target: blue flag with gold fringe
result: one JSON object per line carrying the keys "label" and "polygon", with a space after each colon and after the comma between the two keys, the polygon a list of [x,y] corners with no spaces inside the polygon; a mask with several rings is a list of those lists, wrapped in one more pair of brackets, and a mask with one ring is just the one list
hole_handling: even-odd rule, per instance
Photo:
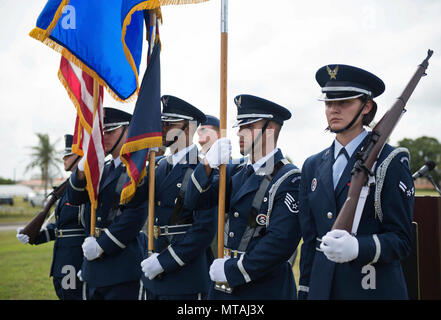
{"label": "blue flag with gold fringe", "polygon": [[124,204],[128,202],[133,196],[136,190],[136,186],[146,175],[146,164],[149,148],[162,146],[161,102],[160,97],[160,46],[156,44],[150,57],[147,69],[143,78],[138,98],[129,128],[126,141],[122,147],[120,153],[120,157],[122,161],[126,165],[128,177],[122,189],[120,202]]}
{"label": "blue flag with gold fringe", "polygon": [[138,75],[142,52],[144,15],[142,10],[149,10],[158,8],[160,4],[158,0],[143,1],[139,0],[95,0],[91,1],[77,0],[49,0],[38,18],[35,28],[30,32],[30,36],[39,40],[56,50],[94,78],[102,85],[107,88],[112,97],[119,101],[128,101],[138,92]]}

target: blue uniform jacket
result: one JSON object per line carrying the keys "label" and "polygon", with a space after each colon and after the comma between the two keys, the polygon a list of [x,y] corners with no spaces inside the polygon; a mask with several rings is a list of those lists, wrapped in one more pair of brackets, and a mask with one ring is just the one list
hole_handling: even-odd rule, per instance
{"label": "blue uniform jacket", "polygon": [[[269,222],[268,226],[253,236],[242,256],[228,259],[224,267],[226,276],[229,286],[233,288],[232,295],[213,289],[213,281],[208,299],[296,299],[296,288],[291,265],[288,261],[296,249],[300,239],[300,228],[298,220],[298,195],[300,175],[298,171],[289,173],[292,169],[297,169],[293,164],[285,164],[271,181],[265,193],[265,197],[258,213],[266,216]],[[227,171],[226,207],[228,212],[228,231],[225,235],[225,245],[227,249],[237,250],[248,224],[248,220],[254,196],[264,177],[255,173],[245,179],[246,166],[234,164],[228,164]],[[204,167],[201,163],[196,169],[189,185],[185,202],[194,203],[199,201],[198,205],[209,207],[217,206],[218,200],[218,172],[213,171],[211,176],[207,178]],[[276,191],[274,198],[270,198],[269,191],[277,180],[284,176],[285,178]],[[284,157],[279,149],[274,156],[274,165]],[[268,206],[271,201],[273,206],[268,219]],[[200,196],[206,197],[202,202]]]}
{"label": "blue uniform jacket", "polygon": [[[300,265],[301,274],[299,283],[301,287],[300,298],[319,299],[407,299],[407,291],[400,261],[410,253],[411,245],[411,228],[414,193],[413,181],[409,169],[409,160],[407,153],[400,153],[394,157],[387,170],[381,195],[383,216],[382,221],[375,215],[374,204],[375,187],[370,188],[356,236],[359,244],[359,253],[356,259],[347,263],[335,263],[327,259],[323,252],[318,250],[320,243],[317,239],[321,239],[331,228],[335,221],[337,215],[346,200],[356,155],[369,137],[369,134],[355,151],[349,161],[334,192],[332,177],[332,167],[334,160],[334,145],[307,159],[303,165],[300,192],[300,218],[303,240]],[[376,169],[394,149],[386,144],[377,161]]]}
{"label": "blue uniform jacket", "polygon": [[[216,231],[215,226],[217,217],[213,210],[195,210],[195,204],[188,204],[183,206],[179,218],[178,225],[187,224],[193,224],[185,229],[186,233],[174,235],[171,240],[166,236],[159,236],[154,242],[154,251],[160,253],[158,259],[164,270],[160,279],[156,278],[151,280],[142,275],[143,283],[147,290],[156,295],[181,295],[207,293],[210,281],[208,271],[213,258],[210,246]],[[194,169],[197,164],[191,163],[188,152],[185,163],[179,163],[172,167],[168,162],[168,158],[164,158],[159,162],[155,172],[155,226],[169,226],[178,193],[181,188],[184,177],[188,168]],[[147,238],[144,234],[143,248],[144,259],[148,258],[147,245]],[[148,185],[148,175],[145,179],[145,185]]]}
{"label": "blue uniform jacket", "polygon": [[[48,224],[45,229],[41,230],[36,240],[36,245],[50,241],[55,240],[53,250],[53,257],[50,272],[50,276],[57,278],[61,278],[65,276],[67,271],[62,272],[64,266],[73,266],[75,269],[75,275],[81,268],[83,260],[83,254],[81,246],[85,238],[83,225],[81,223],[80,211],[82,207],[70,204],[67,200],[67,191],[65,191],[57,204],[55,211],[55,223]],[[55,229],[62,230],[77,230],[70,233],[78,236],[55,237]],[[83,236],[79,236],[79,234],[83,234]]]}
{"label": "blue uniform jacket", "polygon": [[[141,192],[146,189],[138,188],[131,201],[126,205],[118,205],[120,197],[120,192],[115,192],[120,175],[125,174],[125,167],[121,164],[109,174],[109,167],[114,164],[109,163],[105,165],[101,180],[96,215],[96,227],[103,229],[96,241],[104,251],[101,257],[91,261],[84,258],[82,270],[82,276],[91,288],[101,287],[139,280],[141,276],[140,264],[143,259],[137,238],[147,217],[147,208],[146,195]],[[67,190],[69,203],[78,204],[86,203],[90,206],[88,194],[85,188],[86,181],[77,181],[75,170],[71,176]],[[85,216],[85,229],[90,235],[90,208]]]}

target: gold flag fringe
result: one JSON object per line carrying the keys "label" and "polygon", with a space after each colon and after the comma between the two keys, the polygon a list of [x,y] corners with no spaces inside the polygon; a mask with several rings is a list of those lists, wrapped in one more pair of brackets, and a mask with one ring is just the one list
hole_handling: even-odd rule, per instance
{"label": "gold flag fringe", "polygon": [[[130,184],[123,189],[121,193],[120,200],[120,204],[124,205],[131,201],[135,194],[137,186],[135,184],[133,178],[129,174],[130,180]],[[146,174],[146,167],[144,167],[140,175],[139,180],[139,184],[145,178]],[[123,161],[125,164],[124,160]]]}
{"label": "gold flag fringe", "polygon": [[57,9],[51,22],[48,27],[44,30],[44,39],[46,39],[51,34],[63,12],[64,7],[69,4],[69,1],[71,0],[62,0],[62,1]]}
{"label": "gold flag fringe", "polygon": [[106,88],[109,94],[117,101],[125,103],[134,101],[136,97],[139,90],[138,88],[131,96],[124,100],[119,97],[107,84],[97,73],[86,65],[67,49],[49,38],[44,38],[45,30],[36,27],[31,31],[29,35],[33,38],[40,41],[52,49],[56,51],[62,55],[82,70],[87,73],[93,78],[101,85]]}
{"label": "gold flag fringe", "polygon": [[156,136],[144,138],[136,141],[128,142],[124,143],[120,151],[120,157],[124,154],[131,153],[147,148],[159,147],[162,146],[162,135],[158,136]]}
{"label": "gold flag fringe", "polygon": [[191,4],[195,4],[209,1],[207,0],[159,0],[161,6],[166,5],[174,5]]}
{"label": "gold flag fringe", "polygon": [[[126,165],[126,168],[129,168],[129,164],[126,159],[121,155],[131,153],[147,148],[158,147],[162,145],[162,136],[154,136],[126,143],[123,145],[120,151],[120,158],[122,162]],[[122,190],[120,198],[120,203],[125,204],[129,202],[133,197],[136,191],[136,184],[132,176],[131,172],[127,169],[127,174],[130,179],[130,184]],[[142,181],[146,174],[146,168],[144,167],[139,177],[138,184]]]}
{"label": "gold flag fringe", "polygon": [[[96,211],[98,199],[95,199],[95,195],[92,184],[91,183],[87,183],[86,185],[86,189],[89,195],[90,203],[91,201],[91,205]],[[92,181],[92,179],[89,165],[87,161],[85,161],[84,166],[84,172],[86,176],[86,180],[87,182]]]}
{"label": "gold flag fringe", "polygon": [[89,124],[85,119],[83,114],[81,111],[80,105],[77,99],[73,93],[60,69],[58,72],[58,77],[62,85],[63,85],[67,92],[69,97],[73,103],[77,111],[80,120],[80,124],[85,128],[87,132],[91,135],[92,131],[92,129]]}

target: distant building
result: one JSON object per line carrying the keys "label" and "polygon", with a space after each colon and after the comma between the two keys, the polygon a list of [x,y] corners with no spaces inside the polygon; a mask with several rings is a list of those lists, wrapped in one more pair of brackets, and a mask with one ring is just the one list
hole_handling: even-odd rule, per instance
{"label": "distant building", "polygon": [[21,197],[26,197],[28,194],[33,192],[33,188],[32,190],[29,186],[21,185],[0,185],[0,196],[5,197],[3,196],[10,197],[18,196]]}
{"label": "distant building", "polygon": [[[31,179],[29,180],[21,181],[16,184],[28,187],[35,191],[43,190],[44,188],[44,182],[43,180],[35,179]],[[53,186],[57,186],[64,182],[67,178],[59,177],[61,178],[56,178],[52,180],[52,185],[51,183],[48,187],[48,191],[50,191],[51,190]]]}

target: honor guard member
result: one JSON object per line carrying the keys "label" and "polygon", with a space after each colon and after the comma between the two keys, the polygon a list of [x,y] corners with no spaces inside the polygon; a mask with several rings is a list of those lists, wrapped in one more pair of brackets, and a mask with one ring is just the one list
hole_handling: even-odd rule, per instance
{"label": "honor guard member", "polygon": [[[217,117],[210,115],[206,115],[207,120],[199,126],[197,131],[198,135],[198,142],[201,146],[200,155],[200,160],[204,160],[203,159],[208,151],[214,143],[214,142],[220,138],[220,121]],[[211,245],[212,253],[213,251],[213,256],[217,256],[217,236],[215,236]],[[217,215],[218,209],[217,207],[213,207],[213,214]],[[217,220],[216,223],[217,226]]]}
{"label": "honor guard member", "polygon": [[[208,299],[296,299],[297,294],[290,259],[298,245],[300,238],[300,228],[298,220],[298,197],[300,170],[286,160],[277,145],[278,137],[284,121],[290,119],[291,114],[286,108],[261,98],[249,95],[240,95],[235,98],[238,112],[236,125],[239,129],[240,150],[243,155],[249,155],[247,162],[228,164],[226,168],[226,194],[225,205],[227,213],[225,219],[224,258],[215,260],[210,268],[210,277],[212,281]],[[187,193],[186,202],[195,203],[201,196],[209,200],[202,202],[211,207],[218,205],[218,191],[219,175],[216,169],[220,164],[229,162],[231,151],[231,144],[228,138],[220,138],[209,150],[204,160],[204,164],[199,164],[192,175]]]}
{"label": "honor guard member", "polygon": [[[82,278],[88,283],[90,299],[103,299],[107,300],[120,299],[134,300],[140,298],[140,282],[141,274],[139,267],[142,257],[137,238],[142,227],[147,217],[147,205],[145,201],[145,195],[141,193],[139,188],[130,202],[125,205],[120,205],[120,196],[126,175],[126,169],[119,158],[120,150],[125,141],[127,134],[127,128],[131,119],[131,115],[121,110],[110,108],[104,108],[104,146],[106,154],[110,154],[113,160],[106,162],[102,175],[99,188],[98,205],[96,212],[96,227],[94,236],[87,237],[82,245],[84,257],[85,257],[81,273]],[[69,201],[76,204],[86,203],[90,204],[88,194],[85,188],[86,182],[81,161],[76,171],[72,174],[68,188]],[[84,218],[86,231],[90,233],[90,213]]]}
{"label": "honor guard member", "polygon": [[210,244],[215,234],[215,225],[216,217],[211,210],[193,210],[194,205],[184,206],[183,202],[188,182],[192,173],[198,162],[198,149],[192,142],[197,125],[205,121],[206,117],[200,110],[183,100],[173,96],[168,95],[161,97],[163,106],[162,117],[162,126],[163,144],[170,148],[171,154],[159,161],[155,171],[154,253],[149,257],[147,251],[144,252],[144,259],[141,264],[147,300],[183,300],[203,299],[207,294],[210,281],[209,277],[208,268],[213,258],[211,254]]}
{"label": "honor guard member", "polygon": [[[67,200],[67,193],[66,190],[58,201],[54,214],[55,216],[55,223],[51,223],[42,228],[35,241],[36,245],[48,242],[54,240],[53,255],[50,273],[53,278],[53,284],[57,295],[60,300],[80,300],[84,298],[86,288],[84,283],[77,277],[77,273],[81,268],[83,260],[83,254],[81,246],[86,236],[82,222],[85,206],[78,206],[70,204]],[[63,157],[64,167],[65,171],[71,171],[76,168],[80,157],[71,152],[73,137],[70,133],[65,135],[65,149]],[[20,234],[21,228],[17,232],[17,238],[24,243],[29,243],[29,236],[25,234]]]}
{"label": "honor guard member", "polygon": [[370,72],[352,66],[342,65],[328,65],[319,69],[316,74],[316,80],[322,88],[323,97],[319,100],[325,101],[325,112],[328,124],[328,130],[337,135],[333,144],[321,152],[308,158],[303,165],[300,192],[300,218],[303,240],[300,265],[299,297],[313,299],[408,299],[407,290],[400,261],[411,252],[411,234],[412,210],[414,202],[414,185],[409,169],[409,155],[407,150],[401,148],[395,149],[389,145],[385,145],[372,169],[374,175],[369,178],[369,193],[365,203],[355,214],[362,214],[358,226],[353,226],[351,234],[344,230],[331,230],[337,216],[347,197],[353,167],[358,153],[367,142],[371,133],[363,128],[369,125],[375,116],[377,106],[373,99],[385,91],[385,86],[382,80]]}
{"label": "honor guard member", "polygon": [[215,141],[219,139],[220,135],[220,120],[216,117],[210,115],[206,115],[207,120],[199,126],[197,130],[198,136],[198,142],[201,146],[200,154],[205,155],[211,147]]}

